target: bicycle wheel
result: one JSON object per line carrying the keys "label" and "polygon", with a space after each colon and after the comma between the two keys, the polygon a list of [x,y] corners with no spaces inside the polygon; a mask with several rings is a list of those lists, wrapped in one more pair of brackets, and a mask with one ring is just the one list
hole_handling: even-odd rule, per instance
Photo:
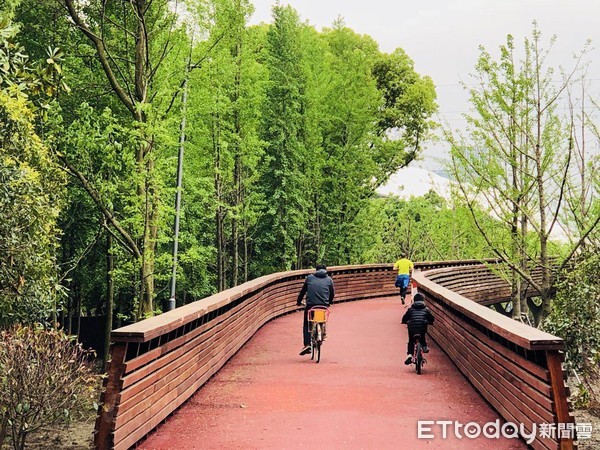
{"label": "bicycle wheel", "polygon": [[312,322],[310,333],[311,339],[310,345],[311,349],[311,359],[312,361],[315,357],[316,339],[316,323]]}
{"label": "bicycle wheel", "polygon": [[322,336],[322,324],[318,323],[317,325],[316,338],[316,362],[319,363],[320,361],[321,352]]}
{"label": "bicycle wheel", "polygon": [[423,357],[421,344],[418,341],[416,344],[416,358],[415,365],[416,373],[421,375],[422,371]]}

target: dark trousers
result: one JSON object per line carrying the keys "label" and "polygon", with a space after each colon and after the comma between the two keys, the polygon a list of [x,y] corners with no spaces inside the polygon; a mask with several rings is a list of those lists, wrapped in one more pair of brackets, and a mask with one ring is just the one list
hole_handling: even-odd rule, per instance
{"label": "dark trousers", "polygon": [[409,327],[409,339],[407,349],[407,354],[413,355],[414,351],[415,341],[415,337],[418,333],[420,342],[422,347],[427,347],[426,337],[427,328],[423,328],[411,329]]}
{"label": "dark trousers", "polygon": [[306,346],[310,345],[310,332],[308,318],[308,310],[313,307],[311,306],[313,305],[309,306],[306,306],[304,310],[303,329],[303,340],[304,346]]}

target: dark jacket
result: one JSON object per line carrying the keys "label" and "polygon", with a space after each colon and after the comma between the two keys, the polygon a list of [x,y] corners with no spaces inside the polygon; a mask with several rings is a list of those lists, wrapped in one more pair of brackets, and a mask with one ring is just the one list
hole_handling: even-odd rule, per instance
{"label": "dark jacket", "polygon": [[334,296],[334,284],[332,279],[328,275],[326,269],[319,269],[313,274],[308,275],[299,294],[296,304],[300,305],[305,294],[306,294],[306,306],[309,307],[318,305],[329,306],[332,304]]}
{"label": "dark jacket", "polygon": [[433,315],[429,309],[425,305],[424,301],[415,301],[404,315],[401,322],[408,325],[409,330],[426,331],[427,329],[427,325],[432,325],[435,319]]}

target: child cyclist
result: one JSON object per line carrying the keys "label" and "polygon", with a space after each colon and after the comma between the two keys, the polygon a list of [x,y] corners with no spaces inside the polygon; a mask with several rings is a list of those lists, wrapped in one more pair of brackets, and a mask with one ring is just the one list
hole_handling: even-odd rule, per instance
{"label": "child cyclist", "polygon": [[403,316],[402,321],[403,324],[407,324],[409,337],[407,352],[407,358],[404,363],[408,365],[412,363],[412,356],[414,351],[415,339],[415,335],[420,335],[420,341],[422,344],[424,354],[429,352],[426,340],[427,326],[433,324],[435,319],[432,313],[425,305],[423,295],[419,293],[416,293],[413,298],[413,303]]}

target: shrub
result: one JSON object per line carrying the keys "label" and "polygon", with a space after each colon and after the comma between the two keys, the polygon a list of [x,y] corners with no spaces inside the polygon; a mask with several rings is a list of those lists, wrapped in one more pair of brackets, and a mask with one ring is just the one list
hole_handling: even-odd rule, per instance
{"label": "shrub", "polygon": [[578,388],[578,394],[574,399],[576,405],[589,408],[594,412],[600,412],[600,255],[592,254],[580,259],[571,271],[564,274],[564,278],[558,286],[556,298],[553,302],[551,312],[544,325],[544,329],[564,339],[566,351],[566,367],[582,374]]}
{"label": "shrub", "polygon": [[92,405],[95,390],[96,378],[87,362],[90,353],[82,349],[72,337],[59,330],[47,329],[40,326],[34,327],[16,326],[0,332],[0,411],[3,426],[0,432],[0,447],[9,433],[13,448],[20,450],[24,448],[27,436],[41,427],[60,422],[68,421],[73,414]]}
{"label": "shrub", "polygon": [[594,254],[581,259],[571,271],[565,273],[562,280],[557,287],[557,294],[552,304],[551,312],[544,324],[544,329],[564,339],[566,350],[566,362],[569,368],[585,372],[586,368],[591,367],[597,360],[596,356],[600,348],[600,255]]}

